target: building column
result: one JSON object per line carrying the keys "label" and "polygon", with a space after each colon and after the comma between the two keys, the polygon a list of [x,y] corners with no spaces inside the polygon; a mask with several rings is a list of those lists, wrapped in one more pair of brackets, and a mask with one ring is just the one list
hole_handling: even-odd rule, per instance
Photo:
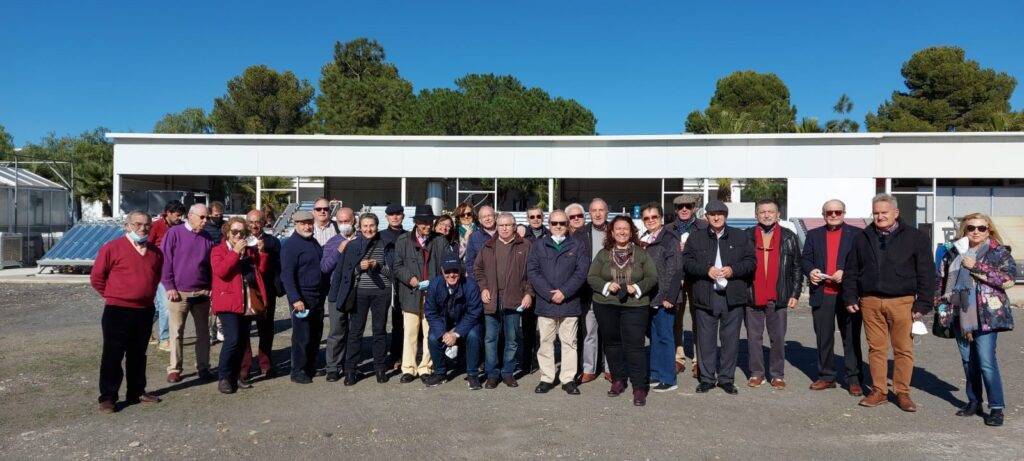
{"label": "building column", "polygon": [[401,190],[400,197],[401,203],[400,201],[401,206],[405,206],[407,202],[407,178],[402,176],[401,181]]}
{"label": "building column", "polygon": [[549,216],[554,209],[554,203],[555,199],[554,192],[554,178],[548,178],[548,211]]}
{"label": "building column", "polygon": [[120,204],[121,200],[121,175],[115,173],[113,176],[112,187],[112,216],[116,218],[122,216]]}
{"label": "building column", "polygon": [[261,176],[255,176],[255,206],[257,210],[262,210],[262,185]]}

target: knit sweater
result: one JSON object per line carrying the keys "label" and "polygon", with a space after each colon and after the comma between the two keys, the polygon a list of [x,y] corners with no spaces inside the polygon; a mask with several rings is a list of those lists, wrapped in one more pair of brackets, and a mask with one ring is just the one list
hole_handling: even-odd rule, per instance
{"label": "knit sweater", "polygon": [[130,240],[125,236],[104,244],[99,251],[90,275],[90,281],[95,290],[103,297],[107,305],[134,308],[146,308],[153,307],[156,290],[159,282],[163,257],[159,249],[148,243],[145,255],[140,255]]}
{"label": "knit sweater", "polygon": [[[612,270],[612,263],[609,250],[601,249],[596,256],[590,266],[587,281],[593,291],[593,303],[632,307],[646,307],[650,305],[649,293],[659,280],[655,264],[645,250],[638,247],[634,249],[633,266],[630,276],[630,283],[639,286],[641,294],[639,298],[632,294],[627,297],[625,303],[621,302],[614,292],[606,296],[603,291],[606,284],[613,281]],[[620,290],[628,290],[624,285]]]}

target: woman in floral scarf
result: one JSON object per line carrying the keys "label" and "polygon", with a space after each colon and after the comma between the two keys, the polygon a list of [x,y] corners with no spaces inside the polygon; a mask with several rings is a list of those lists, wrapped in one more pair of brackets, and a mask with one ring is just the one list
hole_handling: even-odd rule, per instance
{"label": "woman in floral scarf", "polygon": [[[966,391],[969,403],[957,412],[957,416],[981,415],[988,426],[1002,426],[1005,405],[1000,374],[996,356],[997,332],[1013,330],[1013,319],[1005,290],[1012,286],[1017,275],[1017,268],[1008,248],[1002,244],[1002,240],[988,215],[974,213],[963,217],[957,239],[966,239],[966,244],[946,244],[947,251],[938,269],[936,306],[939,315],[938,320],[943,327],[953,327],[967,380]],[[986,416],[982,410],[982,383],[988,398],[990,413]]]}

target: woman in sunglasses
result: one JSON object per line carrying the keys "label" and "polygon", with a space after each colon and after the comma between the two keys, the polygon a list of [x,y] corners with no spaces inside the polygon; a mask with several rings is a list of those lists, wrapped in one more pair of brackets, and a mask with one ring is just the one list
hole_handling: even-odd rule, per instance
{"label": "woman in sunglasses", "polygon": [[452,216],[444,214],[434,220],[433,231],[443,238],[445,251],[445,255],[450,254],[457,254],[460,248],[460,239],[459,230],[456,229]]}
{"label": "woman in sunglasses", "polygon": [[[954,331],[966,376],[968,404],[956,414],[965,417],[982,415],[987,426],[1002,426],[1004,417],[1003,412],[1005,405],[999,368],[996,357],[997,332],[1013,330],[1013,321],[1006,290],[1012,286],[1017,275],[1017,268],[1009,248],[1003,245],[1001,237],[988,216],[979,212],[964,216],[957,236],[958,240],[946,246],[947,251],[939,267],[936,305],[939,324]],[[982,409],[982,384],[988,397],[990,413],[985,415]]]}
{"label": "woman in sunglasses", "polygon": [[213,248],[211,252],[212,285],[211,302],[212,311],[220,320],[223,327],[224,339],[219,360],[219,391],[226,394],[234,393],[237,389],[251,387],[246,378],[239,375],[243,356],[249,349],[249,334],[251,321],[257,316],[264,315],[267,297],[264,276],[268,268],[268,255],[264,250],[263,239],[248,240],[249,234],[245,221],[238,217],[232,217],[223,226],[224,241]]}
{"label": "woman in sunglasses", "polygon": [[459,249],[459,255],[460,259],[464,258],[469,239],[473,232],[477,231],[476,222],[476,216],[471,204],[466,202],[459,204],[454,213],[454,216],[458,223]]}

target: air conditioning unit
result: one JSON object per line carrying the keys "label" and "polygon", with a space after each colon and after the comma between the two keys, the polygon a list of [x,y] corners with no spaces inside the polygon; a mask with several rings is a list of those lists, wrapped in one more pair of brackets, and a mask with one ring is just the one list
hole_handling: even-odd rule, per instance
{"label": "air conditioning unit", "polygon": [[18,233],[0,232],[0,268],[15,266],[21,266],[23,259],[23,251],[22,234]]}

